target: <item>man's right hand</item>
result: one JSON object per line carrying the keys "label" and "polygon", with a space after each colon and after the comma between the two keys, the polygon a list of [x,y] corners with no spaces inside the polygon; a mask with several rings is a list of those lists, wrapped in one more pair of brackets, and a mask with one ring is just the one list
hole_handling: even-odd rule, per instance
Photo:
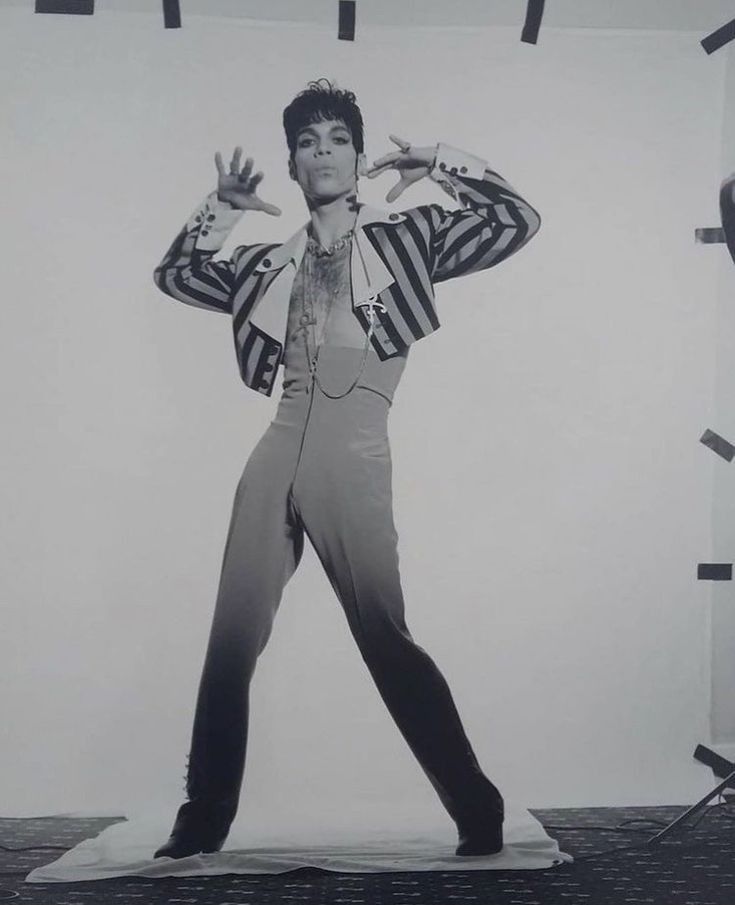
{"label": "man's right hand", "polygon": [[215,161],[218,172],[218,179],[217,196],[219,200],[230,203],[235,209],[262,211],[274,216],[278,216],[282,213],[278,207],[263,201],[256,193],[257,187],[264,177],[262,170],[252,175],[254,160],[248,156],[241,170],[240,165],[242,147],[235,148],[228,172],[226,172],[220,152],[216,152]]}

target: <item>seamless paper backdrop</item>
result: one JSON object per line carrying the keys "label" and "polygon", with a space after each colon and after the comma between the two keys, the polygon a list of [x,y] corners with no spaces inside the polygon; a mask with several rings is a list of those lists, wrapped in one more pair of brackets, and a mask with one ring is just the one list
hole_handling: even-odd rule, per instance
{"label": "seamless paper backdrop", "polygon": [[[158,15],[33,16],[6,9],[0,18],[5,77],[0,102],[5,131],[3,244],[5,289],[0,374],[4,428],[0,541],[8,563],[2,575],[3,812],[128,812],[179,801],[194,702],[232,499],[241,468],[276,407],[239,384],[228,318],[179,305],[154,289],[151,271],[197,202],[215,186],[214,152],[241,144],[267,174],[260,194],[285,210],[281,219],[246,213],[230,244],[286,239],[307,217],[299,191],[288,178],[280,111],[308,80],[325,75],[356,91],[364,112],[369,160],[386,153],[390,131],[419,144],[443,140],[484,157],[542,213],[542,230],[532,244],[495,270],[438,287],[442,330],[414,347],[391,415],[396,512],[409,627],[446,674],[481,762],[510,799],[532,806],[686,802],[709,786],[708,771],[691,763],[691,751],[708,732],[710,651],[708,590],[696,582],[696,562],[709,558],[713,458],[696,442],[711,414],[717,273],[714,259],[693,244],[693,230],[716,216],[724,57],[706,61],[694,35],[545,29],[539,46],[522,45],[517,29],[360,29],[356,43],[338,42],[332,29],[188,17],[184,30],[163,31]],[[254,683],[252,728],[243,806],[289,819],[344,820],[345,811],[383,821],[442,811],[377,696],[314,554],[309,551],[288,590]],[[451,199],[428,182],[405,193],[396,207]],[[362,199],[381,205],[392,180],[361,183]]]}

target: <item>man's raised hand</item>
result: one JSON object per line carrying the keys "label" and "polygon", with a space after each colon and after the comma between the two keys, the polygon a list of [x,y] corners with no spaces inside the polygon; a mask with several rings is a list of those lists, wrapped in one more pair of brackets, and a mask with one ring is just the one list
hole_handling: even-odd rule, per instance
{"label": "man's raised hand", "polygon": [[366,173],[369,178],[373,178],[389,170],[394,169],[400,173],[400,180],[391,188],[386,196],[386,201],[391,202],[397,199],[407,187],[428,175],[434,163],[436,155],[436,146],[428,147],[413,147],[409,142],[391,134],[389,139],[398,146],[401,150],[391,152],[376,160]]}
{"label": "man's raised hand", "polygon": [[238,146],[235,150],[229,168],[229,173],[225,169],[221,155],[218,150],[215,155],[215,162],[218,172],[218,178],[217,197],[224,202],[229,202],[235,209],[261,211],[274,216],[279,216],[282,212],[277,206],[267,203],[257,196],[257,187],[264,177],[262,170],[252,174],[254,161],[249,156],[245,161],[244,167],[240,168],[240,161],[242,153],[242,148]]}

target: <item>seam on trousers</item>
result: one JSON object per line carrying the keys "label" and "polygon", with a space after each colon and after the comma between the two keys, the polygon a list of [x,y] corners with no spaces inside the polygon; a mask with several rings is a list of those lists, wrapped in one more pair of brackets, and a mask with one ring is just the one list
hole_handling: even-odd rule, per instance
{"label": "seam on trousers", "polygon": [[392,406],[393,399],[381,391],[373,387],[367,386],[363,384],[357,384],[356,389],[364,390],[375,394],[386,400],[389,406]]}

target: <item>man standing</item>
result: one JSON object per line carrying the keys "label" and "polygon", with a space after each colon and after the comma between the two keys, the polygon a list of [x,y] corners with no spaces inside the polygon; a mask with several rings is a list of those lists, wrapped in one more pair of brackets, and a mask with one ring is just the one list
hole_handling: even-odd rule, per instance
{"label": "man standing", "polygon": [[[154,273],[157,286],[178,300],[231,315],[240,371],[246,386],[270,396],[280,364],[284,365],[283,390],[275,418],[249,458],[235,496],[212,627],[198,694],[189,761],[186,801],[179,810],[171,836],[155,855],[177,858],[221,849],[238,806],[246,752],[249,685],[258,656],[265,646],[284,587],[300,560],[305,532],[315,548],[341,604],[361,654],[390,713],[459,830],[458,855],[492,854],[502,847],[503,799],[477,763],[444,678],[430,657],[414,641],[405,623],[391,496],[391,466],[387,430],[388,411],[412,343],[439,328],[432,284],[494,265],[519,249],[539,229],[539,215],[483,160],[445,145],[420,148],[391,135],[398,148],[366,168],[361,114],[353,94],[320,79],[301,92],[283,112],[291,176],[303,191],[310,221],[285,243],[239,246],[228,261],[212,259],[244,210],[281,214],[256,194],[263,176],[237,147],[227,171],[217,152],[218,187],[193,214]],[[401,178],[386,196],[392,202],[412,183],[426,176],[438,181],[462,206],[450,212],[435,204],[389,213],[356,202],[357,175],[376,176],[395,169]]]}

